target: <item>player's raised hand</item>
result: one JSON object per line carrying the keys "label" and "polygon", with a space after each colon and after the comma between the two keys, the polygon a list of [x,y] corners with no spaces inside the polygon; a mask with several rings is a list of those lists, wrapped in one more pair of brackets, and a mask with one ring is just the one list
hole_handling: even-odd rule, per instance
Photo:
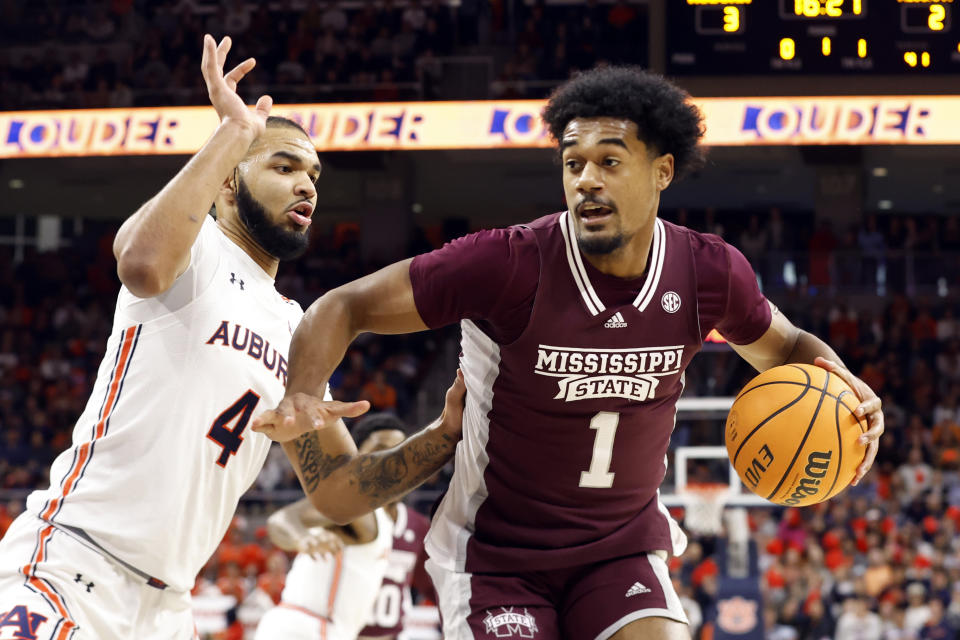
{"label": "player's raised hand", "polygon": [[866,418],[869,429],[859,437],[858,442],[867,447],[863,461],[858,468],[852,484],[856,486],[869,470],[873,463],[879,447],[879,439],[884,431],[884,417],[881,405],[881,400],[869,386],[845,368],[834,362],[818,356],[813,363],[841,377],[858,396],[860,403],[854,412],[857,418]]}
{"label": "player's raised hand", "polygon": [[272,97],[265,95],[260,97],[254,110],[249,109],[235,90],[240,80],[253,69],[256,63],[254,58],[248,58],[224,75],[224,67],[227,55],[231,47],[232,42],[229,36],[223,38],[218,45],[210,34],[204,35],[201,69],[210,99],[222,122],[234,121],[249,127],[254,136],[258,136],[265,130],[267,118],[272,106]]}
{"label": "player's raised hand", "polygon": [[255,418],[250,426],[252,430],[263,434],[277,442],[286,442],[294,439],[307,432],[332,426],[339,420],[346,417],[354,418],[370,410],[370,404],[366,401],[350,402],[328,401],[303,393],[296,393],[291,396],[285,397],[275,409],[267,411]]}

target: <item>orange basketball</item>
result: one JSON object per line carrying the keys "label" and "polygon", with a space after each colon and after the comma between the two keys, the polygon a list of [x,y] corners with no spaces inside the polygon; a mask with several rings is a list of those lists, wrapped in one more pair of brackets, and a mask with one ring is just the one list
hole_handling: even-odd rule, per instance
{"label": "orange basketball", "polygon": [[751,380],[737,396],[728,415],[725,428],[725,441],[730,460],[744,485],[760,496],[777,504],[792,506],[805,506],[826,500],[842,491],[852,480],[867,448],[856,441],[868,428],[865,421],[853,415],[860,400],[842,378],[817,366],[809,364],[788,364],[769,369]]}

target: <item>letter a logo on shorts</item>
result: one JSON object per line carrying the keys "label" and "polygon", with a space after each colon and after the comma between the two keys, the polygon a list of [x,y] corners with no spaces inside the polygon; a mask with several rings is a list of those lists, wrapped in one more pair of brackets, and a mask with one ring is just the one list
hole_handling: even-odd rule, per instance
{"label": "letter a logo on shorts", "polygon": [[18,605],[11,608],[7,613],[0,613],[0,635],[4,635],[4,632],[7,627],[12,627],[14,631],[12,638],[19,640],[37,640],[36,632],[40,624],[47,620],[47,617],[37,613],[32,613],[23,605]]}
{"label": "letter a logo on shorts", "polygon": [[495,612],[488,610],[484,621],[486,633],[491,634],[498,638],[514,637],[525,638],[534,638],[538,629],[534,618],[525,607],[523,613],[515,612],[513,607],[500,607],[500,612]]}

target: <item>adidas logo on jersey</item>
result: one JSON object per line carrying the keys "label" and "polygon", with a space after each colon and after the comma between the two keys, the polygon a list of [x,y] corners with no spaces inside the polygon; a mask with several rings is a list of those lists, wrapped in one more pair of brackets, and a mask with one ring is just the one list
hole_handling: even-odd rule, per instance
{"label": "adidas logo on jersey", "polygon": [[638,595],[651,592],[651,590],[639,582],[635,582],[626,593],[624,597],[629,597]]}
{"label": "adidas logo on jersey", "polygon": [[607,320],[603,326],[606,328],[626,328],[628,325],[620,312],[617,312]]}

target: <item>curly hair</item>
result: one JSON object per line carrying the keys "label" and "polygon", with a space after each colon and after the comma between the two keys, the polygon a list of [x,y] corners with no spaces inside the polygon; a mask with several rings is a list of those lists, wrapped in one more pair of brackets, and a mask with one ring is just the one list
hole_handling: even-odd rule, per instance
{"label": "curly hair", "polygon": [[674,156],[676,177],[680,178],[702,166],[705,158],[703,149],[698,143],[704,132],[703,117],[698,108],[689,102],[689,94],[660,76],[632,66],[606,66],[586,71],[560,86],[552,93],[541,115],[558,144],[568,123],[575,118],[592,118],[607,117],[627,119],[637,124],[638,138],[661,154],[670,153]]}

